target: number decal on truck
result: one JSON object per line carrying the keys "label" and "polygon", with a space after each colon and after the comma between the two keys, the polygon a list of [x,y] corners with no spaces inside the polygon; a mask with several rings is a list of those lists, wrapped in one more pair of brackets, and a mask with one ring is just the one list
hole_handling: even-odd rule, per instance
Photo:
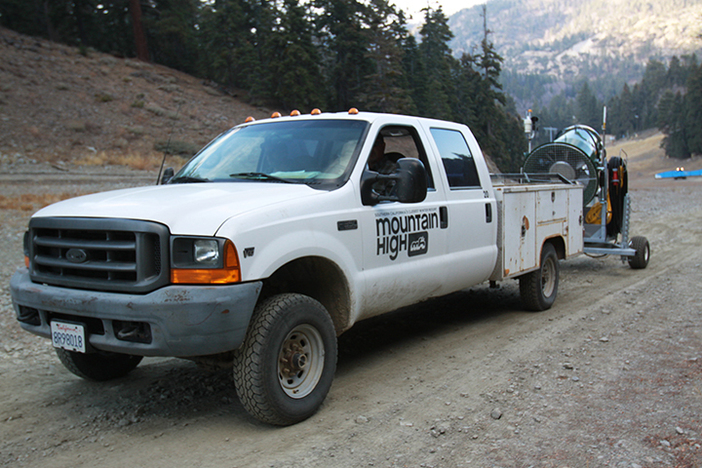
{"label": "number decal on truck", "polygon": [[391,212],[379,212],[376,216],[376,256],[387,255],[391,260],[395,261],[400,253],[406,251],[409,257],[426,254],[429,247],[429,231],[439,227],[439,215],[437,207],[432,209],[406,210]]}

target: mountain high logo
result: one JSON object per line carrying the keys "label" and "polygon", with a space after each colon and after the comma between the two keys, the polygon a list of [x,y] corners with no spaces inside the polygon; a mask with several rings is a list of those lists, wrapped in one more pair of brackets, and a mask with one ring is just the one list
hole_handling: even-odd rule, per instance
{"label": "mountain high logo", "polygon": [[429,247],[429,231],[439,227],[439,216],[437,208],[428,211],[405,213],[407,212],[379,213],[376,222],[376,256],[388,255],[391,260],[395,260],[401,252],[406,251],[409,257],[426,254]]}

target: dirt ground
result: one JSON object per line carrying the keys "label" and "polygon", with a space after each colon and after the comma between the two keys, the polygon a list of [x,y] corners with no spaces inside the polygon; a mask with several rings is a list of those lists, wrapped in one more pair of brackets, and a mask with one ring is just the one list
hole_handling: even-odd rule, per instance
{"label": "dirt ground", "polygon": [[[208,373],[187,360],[147,358],[129,377],[107,384],[85,382],[63,369],[48,341],[23,332],[15,321],[9,294],[9,278],[21,261],[21,239],[31,210],[0,209],[0,288],[0,464],[21,467],[135,466],[262,467],[392,466],[425,467],[702,467],[702,355],[700,267],[702,263],[702,180],[654,181],[648,173],[675,162],[627,153],[630,157],[633,234],[647,236],[653,253],[647,270],[632,270],[618,258],[578,257],[562,263],[559,297],[553,309],[537,314],[520,311],[517,282],[505,282],[497,291],[481,286],[358,324],[340,338],[338,371],[327,401],[314,417],[293,427],[275,428],[258,423],[246,414],[237,399],[229,372]],[[154,172],[119,169],[54,168],[38,164],[3,166],[0,175],[4,195],[17,199],[60,191],[85,192],[152,183]]]}
{"label": "dirt ground", "polygon": [[332,389],[319,413],[294,427],[273,428],[249,418],[238,401],[229,372],[208,373],[187,360],[147,358],[128,378],[101,384],[80,380],[62,367],[48,341],[22,331],[15,320],[9,293],[9,278],[22,262],[22,237],[31,213],[45,204],[71,195],[155,183],[157,168],[128,169],[108,163],[114,155],[148,152],[171,132],[182,141],[206,141],[223,128],[241,120],[251,109],[191,78],[161,68],[95,55],[84,57],[65,47],[30,40],[0,29],[0,285],[0,464],[15,467],[287,467],[628,467],[702,468],[702,290],[699,285],[702,251],[702,178],[659,182],[653,174],[683,165],[689,170],[702,168],[702,159],[679,162],[664,159],[658,146],[661,135],[651,134],[610,147],[609,155],[628,154],[632,203],[632,234],[647,236],[653,253],[647,270],[632,270],[618,258],[578,257],[562,263],[559,296],[553,309],[536,314],[520,310],[517,282],[505,282],[496,290],[481,286],[361,323],[340,337],[338,369]]}

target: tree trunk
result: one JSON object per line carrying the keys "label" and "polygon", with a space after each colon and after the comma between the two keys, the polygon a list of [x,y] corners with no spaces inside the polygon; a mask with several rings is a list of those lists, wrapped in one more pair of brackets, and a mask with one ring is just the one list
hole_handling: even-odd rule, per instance
{"label": "tree trunk", "polygon": [[141,19],[141,11],[140,0],[130,0],[130,5],[129,9],[131,14],[136,47],[137,59],[147,62],[149,61],[149,53]]}
{"label": "tree trunk", "polygon": [[51,12],[49,4],[49,0],[45,0],[43,6],[44,16],[46,20],[47,27],[47,31],[49,39],[54,42],[59,42],[60,38],[52,22],[51,16]]}

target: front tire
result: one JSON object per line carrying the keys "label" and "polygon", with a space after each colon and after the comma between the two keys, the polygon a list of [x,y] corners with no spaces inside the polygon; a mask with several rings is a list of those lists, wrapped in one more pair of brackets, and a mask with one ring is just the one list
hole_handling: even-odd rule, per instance
{"label": "front tire", "polygon": [[523,304],[527,310],[534,311],[541,311],[549,309],[555,301],[557,295],[559,278],[559,266],[557,253],[553,245],[547,242],[543,247],[541,254],[540,268],[536,270],[519,277],[520,294]]}
{"label": "front tire", "polygon": [[98,381],[106,381],[122,377],[126,375],[138,366],[143,358],[142,356],[138,356],[114,353],[100,352],[87,354],[65,350],[66,349],[56,348],[56,352],[60,361],[69,371],[78,376],[87,380]]}
{"label": "front tire", "polygon": [[330,389],[336,367],[337,352],[336,335],[332,320],[324,307],[316,300],[300,294],[281,294],[264,300],[254,312],[245,341],[234,357],[234,377],[236,389],[243,406],[254,417],[264,422],[275,425],[291,425],[308,418],[318,410]]}

